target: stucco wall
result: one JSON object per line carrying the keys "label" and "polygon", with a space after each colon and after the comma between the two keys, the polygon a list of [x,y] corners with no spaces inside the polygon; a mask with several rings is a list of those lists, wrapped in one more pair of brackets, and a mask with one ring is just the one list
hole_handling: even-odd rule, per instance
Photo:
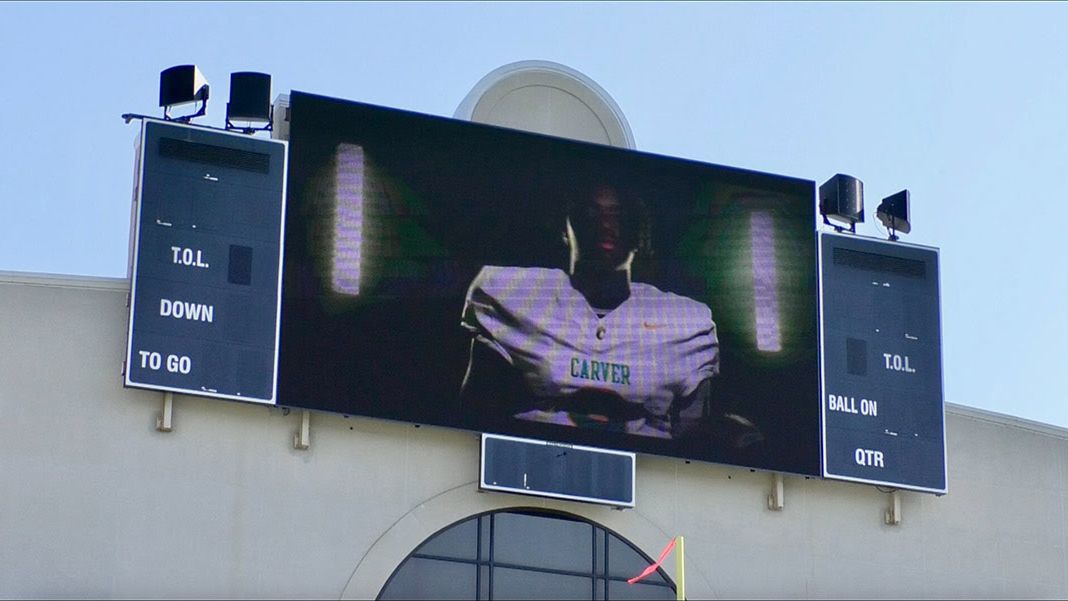
{"label": "stucco wall", "polygon": [[291,444],[301,416],[275,408],[180,396],[175,400],[173,433],[155,431],[162,393],[122,389],[120,373],[126,334],[126,280],[0,273],[0,596],[7,597],[374,597],[397,564],[427,536],[463,517],[497,508],[531,506],[559,509],[597,521],[655,555],[672,534],[686,535],[689,597],[1068,597],[1068,431],[957,406],[949,406],[947,426],[950,492],[945,498],[905,492],[901,525],[882,523],[889,496],[869,486],[786,476],[784,511],[766,509],[772,476],[743,469],[639,455],[636,510],[624,510],[477,491],[478,438],[476,433],[320,413],[312,414],[311,449],[298,452]]}

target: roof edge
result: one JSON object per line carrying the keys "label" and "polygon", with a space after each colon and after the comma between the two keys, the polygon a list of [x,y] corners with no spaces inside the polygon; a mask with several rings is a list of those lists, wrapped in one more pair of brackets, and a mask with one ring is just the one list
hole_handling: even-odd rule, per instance
{"label": "roof edge", "polygon": [[1018,428],[1063,439],[1068,439],[1068,428],[988,410],[954,403],[945,402],[946,413],[956,415],[990,423]]}
{"label": "roof edge", "polygon": [[57,274],[32,272],[0,271],[0,284],[21,284],[37,286],[88,289],[117,290],[130,290],[130,282],[128,278],[77,275],[69,274]]}

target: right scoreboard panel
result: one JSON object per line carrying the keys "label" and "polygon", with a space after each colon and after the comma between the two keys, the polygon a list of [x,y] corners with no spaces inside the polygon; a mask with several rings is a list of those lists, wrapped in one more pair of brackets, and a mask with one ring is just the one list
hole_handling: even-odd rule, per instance
{"label": "right scoreboard panel", "polygon": [[938,249],[864,238],[824,233],[820,241],[821,266],[823,469],[824,477],[939,493],[947,492],[938,260]]}

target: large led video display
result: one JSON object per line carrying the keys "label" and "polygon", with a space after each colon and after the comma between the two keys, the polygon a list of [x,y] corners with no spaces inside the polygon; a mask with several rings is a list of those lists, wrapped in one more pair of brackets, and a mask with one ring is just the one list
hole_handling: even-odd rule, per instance
{"label": "large led video display", "polygon": [[815,475],[820,473],[818,330],[814,184],[809,181],[659,156],[294,92],[291,97],[290,162],[287,200],[278,402],[284,405]]}

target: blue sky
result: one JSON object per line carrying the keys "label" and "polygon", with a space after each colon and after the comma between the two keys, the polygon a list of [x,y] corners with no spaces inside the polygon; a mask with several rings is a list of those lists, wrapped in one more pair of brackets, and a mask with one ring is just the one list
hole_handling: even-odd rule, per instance
{"label": "blue sky", "polygon": [[[1068,224],[1062,219],[1068,172],[1068,3],[831,3],[299,4],[211,3],[3,4],[0,14],[0,270],[124,277],[126,269],[135,128],[118,117],[125,112],[157,114],[158,72],[175,64],[197,63],[213,86],[207,125],[222,125],[230,71],[252,70],[272,73],[275,93],[299,90],[447,116],[486,72],[518,60],[556,61],[585,73],[610,93],[627,116],[640,150],[823,181],[839,171],[864,180],[869,217],[879,199],[907,187],[912,193],[913,231],[904,240],[941,248],[946,400],[1068,427],[1068,395],[1062,389],[1062,349],[1068,334]],[[861,234],[882,236],[871,222],[861,225]]]}

